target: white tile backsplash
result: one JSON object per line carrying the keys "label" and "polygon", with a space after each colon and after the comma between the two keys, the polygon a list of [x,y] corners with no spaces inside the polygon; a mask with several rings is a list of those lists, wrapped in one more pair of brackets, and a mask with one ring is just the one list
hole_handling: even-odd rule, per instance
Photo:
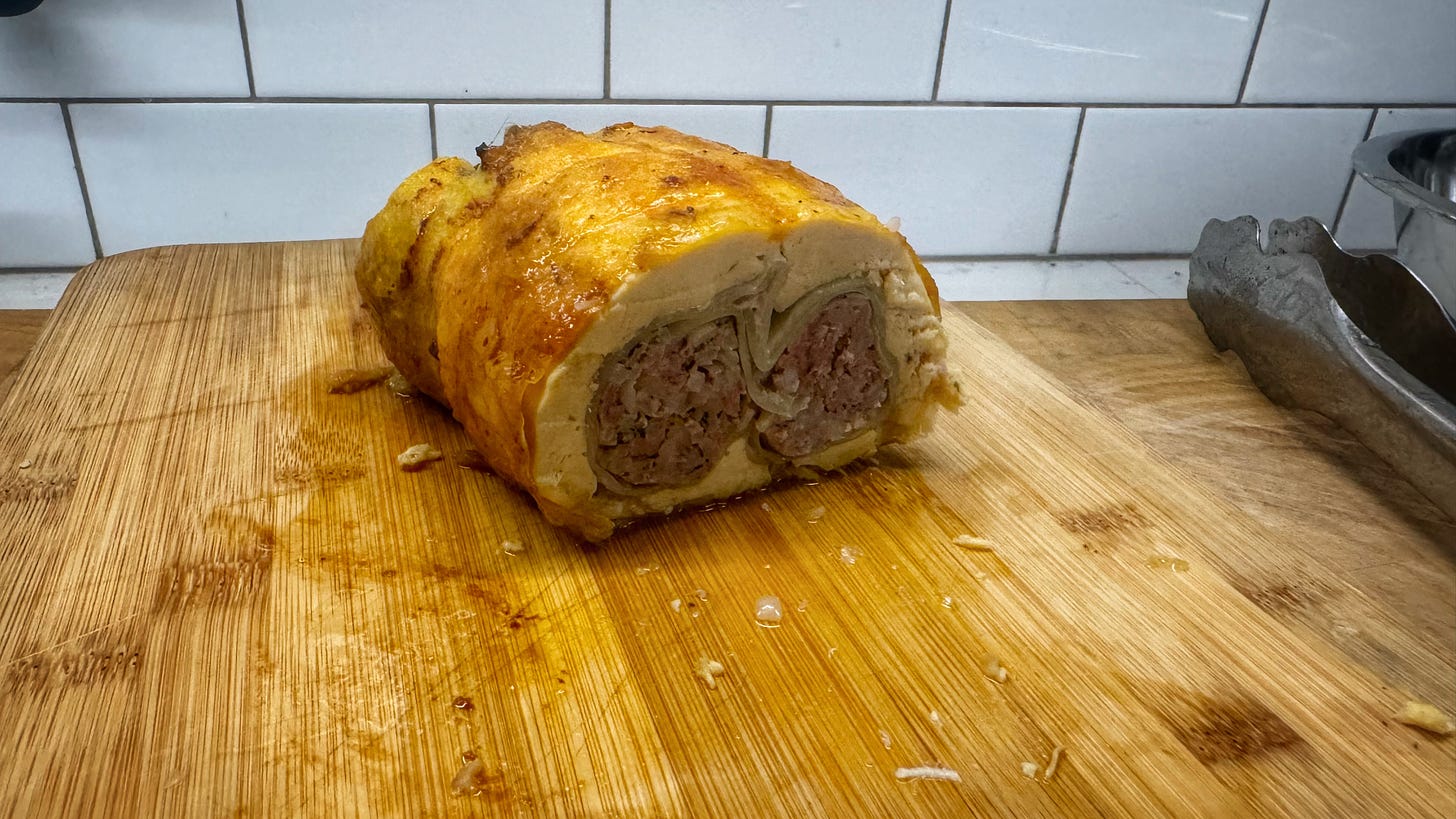
{"label": "white tile backsplash", "polygon": [[953,4],[946,43],[939,99],[1000,101],[1163,102],[1235,102],[1263,0],[1168,0],[1156,3],[1134,0],[961,0]]}
{"label": "white tile backsplash", "polygon": [[65,128],[61,106],[50,102],[0,105],[0,267],[49,266],[77,265],[93,261],[95,256],[81,192]]}
{"label": "white tile backsplash", "polygon": [[594,131],[611,124],[630,121],[640,125],[663,125],[727,144],[750,153],[761,154],[766,112],[765,106],[713,105],[651,105],[583,104],[542,105],[524,104],[442,104],[436,106],[437,145],[440,155],[474,158],[475,147],[484,142],[499,143],[508,124],[530,124],[552,119],[581,131]]}
{"label": "white tile backsplash", "polygon": [[945,6],[944,0],[904,0],[895,4],[873,0],[705,0],[687,5],[679,0],[613,0],[611,24],[611,88],[613,96],[625,98],[698,99],[905,100],[928,99],[932,89]]}
{"label": "white tile backsplash", "polygon": [[[1337,240],[1344,248],[1358,250],[1386,250],[1395,248],[1394,217],[1392,200],[1356,175],[1336,232]],[[1371,135],[1378,136],[1400,131],[1441,128],[1456,128],[1456,107],[1425,109],[1383,109],[1378,112]]]}
{"label": "white tile backsplash", "polygon": [[414,3],[391,0],[243,0],[256,88],[263,96],[420,97],[549,97],[594,98],[603,95],[605,6],[602,0],[533,0],[529,2],[450,0]]}
{"label": "white tile backsplash", "polygon": [[1362,138],[1370,114],[1363,109],[1136,109],[1092,109],[1087,112],[1060,235],[1059,252],[1079,254],[1145,252],[1189,253],[1208,219],[1251,214],[1262,220],[1311,216],[1332,225],[1348,177],[1349,153]]}
{"label": "white tile backsplash", "polygon": [[1271,0],[1244,99],[1253,102],[1415,102],[1456,103],[1456,1],[1440,0]]}
{"label": "white tile backsplash", "polygon": [[169,243],[263,241],[357,236],[402,178],[430,160],[427,107],[416,104],[86,104],[72,107],[73,122],[103,250],[108,253]]}
{"label": "white tile backsplash", "polygon": [[1051,240],[1079,113],[1073,108],[977,108],[784,106],[775,108],[769,153],[835,184],[842,192],[884,220],[899,216],[904,234],[922,255],[1045,254]]}
{"label": "white tile backsplash", "polygon": [[[1375,115],[1374,131],[1456,124],[1456,0],[952,0],[538,0],[309,0],[46,0],[36,12],[0,20],[0,270],[86,264],[94,254],[93,223],[105,253],[162,243],[356,236],[393,187],[431,153],[471,157],[477,144],[499,140],[505,124],[553,119],[587,131],[620,121],[665,125],[794,161],[886,219],[897,216],[917,250],[934,257],[1187,254],[1208,217],[1341,216],[1336,235],[1345,246],[1370,250],[1393,242],[1389,201],[1349,174],[1349,154]],[[1022,269],[1002,259],[953,273],[980,293],[1033,293],[1032,297],[1177,295],[1186,287],[1186,270],[1123,260]],[[61,106],[72,111],[83,174],[77,174]],[[0,303],[22,280],[0,277]]]}
{"label": "white tile backsplash", "polygon": [[74,275],[74,271],[46,271],[6,270],[0,272],[0,310],[54,309]]}
{"label": "white tile backsplash", "polygon": [[1038,260],[929,261],[927,267],[934,277],[943,301],[1008,301],[1064,299],[1132,299],[1185,298],[1187,290],[1187,259],[1133,260]]}
{"label": "white tile backsplash", "polygon": [[0,97],[60,97],[246,96],[249,92],[235,0],[50,0],[25,16],[0,18]]}

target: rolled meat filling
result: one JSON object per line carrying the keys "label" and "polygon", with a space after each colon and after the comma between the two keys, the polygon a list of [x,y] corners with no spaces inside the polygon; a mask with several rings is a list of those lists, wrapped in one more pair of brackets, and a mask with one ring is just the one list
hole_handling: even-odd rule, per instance
{"label": "rolled meat filling", "polygon": [[598,377],[596,420],[596,465],[624,484],[635,486],[676,485],[694,482],[720,460],[728,444],[742,434],[747,406],[747,394],[739,355],[737,331],[731,316],[683,332],[670,326],[661,328],[635,343],[621,358],[605,363]]}
{"label": "rolled meat filling", "polygon": [[789,418],[780,416],[762,428],[761,441],[766,448],[788,458],[799,458],[848,438],[876,423],[888,396],[888,376],[880,357],[873,305],[860,294],[844,294],[831,299],[786,348],[767,375],[767,387],[774,392],[796,397],[797,412]]}

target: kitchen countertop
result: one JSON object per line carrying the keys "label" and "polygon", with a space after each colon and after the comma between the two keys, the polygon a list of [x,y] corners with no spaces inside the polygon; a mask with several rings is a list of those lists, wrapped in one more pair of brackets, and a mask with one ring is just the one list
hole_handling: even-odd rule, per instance
{"label": "kitchen countertop", "polygon": [[[1359,443],[1323,417],[1273,406],[1252,384],[1236,356],[1215,354],[1186,302],[1177,300],[958,302],[952,305],[996,334],[1064,384],[1077,399],[1116,418],[1156,452],[1283,537],[1281,541],[1304,544],[1300,552],[1266,556],[1283,570],[1307,561],[1335,571],[1349,586],[1336,589],[1250,588],[1250,597],[1285,621],[1316,630],[1363,664],[1381,670],[1391,682],[1422,693],[1449,710],[1456,706],[1456,677],[1446,669],[1416,668],[1362,640],[1361,626],[1349,614],[1369,602],[1389,610],[1417,642],[1434,647],[1456,645],[1456,525]],[[0,310],[0,400],[8,392],[15,369],[43,327],[48,310]],[[1260,566],[1232,566],[1234,573],[1258,577]]]}

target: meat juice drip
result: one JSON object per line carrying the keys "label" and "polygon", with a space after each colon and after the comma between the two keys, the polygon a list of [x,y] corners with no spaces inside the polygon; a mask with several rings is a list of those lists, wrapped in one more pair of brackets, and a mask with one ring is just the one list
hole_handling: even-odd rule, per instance
{"label": "meat juice drip", "polygon": [[773,595],[764,595],[755,602],[755,619],[758,626],[765,628],[778,628],[783,617],[782,604],[779,598]]}

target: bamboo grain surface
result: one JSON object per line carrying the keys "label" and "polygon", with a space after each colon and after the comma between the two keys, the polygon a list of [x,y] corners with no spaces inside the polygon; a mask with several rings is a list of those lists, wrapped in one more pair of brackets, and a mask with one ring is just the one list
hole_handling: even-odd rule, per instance
{"label": "bamboo grain surface", "polygon": [[[525,497],[468,464],[468,441],[438,407],[377,388],[331,395],[330,377],[383,362],[348,275],[353,242],[167,247],[107,258],[77,276],[0,406],[0,811],[7,815],[127,816],[816,815],[1449,815],[1456,810],[1456,747],[1389,719],[1411,693],[1450,708],[1448,680],[1456,652],[1313,556],[1307,533],[1255,518],[1167,462],[1108,416],[954,309],[945,314],[970,401],[929,438],[816,485],[794,485],[698,513],[637,525],[599,548],[582,545],[545,525]],[[1287,574],[1309,588],[1339,589],[1325,608],[1270,605]],[[420,441],[436,444],[446,458],[415,474],[399,471],[393,456]],[[897,767],[953,768],[961,781],[897,781]],[[779,628],[755,622],[755,601],[770,593],[783,601]],[[1361,639],[1331,639],[1333,608],[1346,612]],[[987,539],[990,551],[953,546],[958,534]],[[723,664],[711,687],[697,674],[704,659]],[[991,655],[1009,672],[1003,683],[982,672]]]}

